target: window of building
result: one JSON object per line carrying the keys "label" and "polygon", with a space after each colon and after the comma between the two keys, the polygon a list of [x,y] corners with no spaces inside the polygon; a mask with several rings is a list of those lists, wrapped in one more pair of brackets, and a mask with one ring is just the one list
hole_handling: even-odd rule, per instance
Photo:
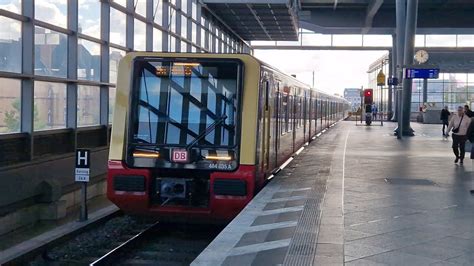
{"label": "window of building", "polygon": [[192,29],[191,34],[192,42],[197,44],[199,45],[201,45],[197,43],[197,35],[199,34],[197,24],[193,22],[192,25]]}
{"label": "window of building", "polygon": [[53,83],[49,82],[35,81],[34,84],[34,130],[36,131],[41,130],[63,128],[66,126],[66,84],[60,83]]}
{"label": "window of building", "polygon": [[16,79],[0,78],[0,83],[3,86],[0,86],[0,134],[9,133],[14,133],[20,131],[21,116],[21,81]]}
{"label": "window of building", "polygon": [[187,9],[188,5],[187,7],[188,3],[188,0],[181,0],[181,10],[184,14],[188,14],[188,7]]}
{"label": "window of building", "polygon": [[162,41],[163,37],[163,33],[161,30],[154,28],[153,31],[153,51],[162,51],[163,49]]}
{"label": "window of building", "polygon": [[35,74],[39,75],[61,77],[67,77],[67,36],[64,34],[44,28],[36,26],[35,29],[35,36],[34,40],[35,44],[35,58],[34,62],[35,66]]}
{"label": "window of building", "polygon": [[197,17],[198,15],[197,14],[198,8],[197,10],[197,5],[196,0],[192,0],[192,18],[195,20],[199,19]]}
{"label": "window of building", "polygon": [[176,38],[171,36],[169,36],[170,41],[168,49],[169,52],[175,52],[176,50]]}
{"label": "window of building", "polygon": [[78,29],[80,33],[97,38],[101,38],[101,27],[100,29],[101,21],[101,5],[100,0],[78,0]]}
{"label": "window of building", "polygon": [[99,125],[100,123],[100,87],[96,86],[92,86],[78,85],[77,90],[77,126],[79,127]]}
{"label": "window of building", "polygon": [[155,0],[154,3],[154,10],[153,14],[154,22],[158,24],[159,25],[163,25],[163,0]]}
{"label": "window of building", "polygon": [[110,42],[114,43],[115,44],[120,45],[125,47],[126,43],[126,14],[117,10],[111,7],[110,12]]}
{"label": "window of building", "polygon": [[183,38],[187,38],[187,29],[188,19],[186,17],[182,16],[181,17],[181,33],[180,33]]}
{"label": "window of building", "polygon": [[176,9],[174,9],[170,7],[169,10],[169,29],[174,33],[176,33],[176,22],[177,18],[181,19],[180,18],[177,14],[175,10]]}
{"label": "window of building", "polygon": [[67,28],[67,1],[47,0],[43,0],[39,1],[35,1],[35,18],[42,21],[64,28]]}
{"label": "window of building", "polygon": [[136,13],[141,15],[145,17],[146,17],[146,4],[147,0],[136,0],[134,1],[135,5],[135,11]]}
{"label": "window of building", "polygon": [[181,52],[188,52],[187,49],[187,43],[181,40]]}
{"label": "window of building", "polygon": [[101,62],[100,54],[101,48],[100,44],[82,39],[79,39],[78,44],[78,64],[77,75],[78,79],[88,80],[95,81],[100,81],[100,60]]}
{"label": "window of building", "polygon": [[21,72],[22,53],[21,34],[21,22],[16,20],[0,16],[0,70],[10,72]]}
{"label": "window of building", "polygon": [[143,22],[135,18],[134,23],[134,50],[139,51],[145,51],[146,49],[146,24]]}
{"label": "window of building", "polygon": [[22,13],[21,8],[21,0],[3,0],[1,1],[0,2],[0,9],[2,9],[19,14],[21,14]]}

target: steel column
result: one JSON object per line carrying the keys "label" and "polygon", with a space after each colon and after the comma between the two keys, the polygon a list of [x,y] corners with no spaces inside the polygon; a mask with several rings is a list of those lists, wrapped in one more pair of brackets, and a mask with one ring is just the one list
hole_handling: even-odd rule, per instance
{"label": "steel column", "polygon": [[[393,86],[389,85],[391,86],[386,87],[388,88],[387,109],[387,120],[390,120],[392,117],[393,109],[392,105],[393,99],[392,95],[393,93]],[[388,55],[388,77],[392,77],[393,75],[393,56],[392,56],[394,48],[392,50]]]}
{"label": "steel column", "polygon": [[[390,56],[390,63],[391,77],[395,77],[398,78],[397,67],[397,37],[394,33],[392,36],[392,50]],[[392,92],[391,94],[393,98],[393,106],[391,110],[392,111],[391,120],[393,121],[397,121],[398,109],[398,108],[397,87],[393,85],[391,86],[390,87]]]}
{"label": "steel column", "polygon": [[[192,23],[193,25],[192,19],[186,18],[187,32],[187,36],[186,34],[187,39],[191,41],[192,43],[192,38],[193,30]],[[187,15],[191,15],[192,18],[192,2],[193,1],[189,0],[187,2],[186,0],[187,6]],[[186,43],[187,51],[188,52],[192,52],[192,46],[190,43]],[[201,32],[197,32],[196,33],[196,38],[197,36],[197,34]],[[197,26],[196,28],[196,32],[197,31]],[[180,4],[183,5],[183,3]]]}
{"label": "steel column", "polygon": [[[67,5],[68,9],[68,29],[72,31],[72,34],[68,35],[67,52],[68,56],[67,63],[67,77],[72,80],[77,80],[77,71],[78,57],[77,59],[78,51],[78,39],[77,35],[78,29],[78,0],[70,0]],[[77,107],[78,87],[77,83],[68,83],[67,86],[66,123],[66,127],[68,128],[77,129]],[[74,129],[74,145],[76,145],[76,139],[77,135]]]}
{"label": "steel column", "polygon": [[[182,18],[181,13],[178,13],[177,9],[174,13],[175,16],[173,18],[175,21],[175,26],[176,24],[175,31],[176,29],[175,33],[179,36],[181,37],[181,22],[182,24],[181,16]],[[176,39],[175,44],[175,48],[174,48],[176,52],[184,52],[186,51],[181,51],[181,40],[178,36],[178,38],[174,38]],[[182,1],[178,0],[176,2],[176,6],[179,10],[181,7],[181,2]]]}
{"label": "steel column", "polygon": [[[100,78],[101,82],[116,83],[116,80],[110,82],[110,68],[109,64],[110,54],[109,48],[110,32],[110,3],[101,2],[101,37],[104,42],[101,45],[101,61],[100,70],[101,68]],[[104,126],[108,126],[109,124],[109,86],[100,86],[100,124]]]}
{"label": "steel column", "polygon": [[[22,33],[21,31],[22,39],[22,74],[33,75],[34,73],[34,26],[33,22],[34,14],[34,1],[21,1],[22,9],[22,14],[30,19],[22,23]],[[21,84],[21,96],[20,131],[23,132],[28,133],[29,143],[30,148],[28,149],[30,161],[33,157],[33,143],[34,121],[34,83],[33,79],[22,79]]]}
{"label": "steel column", "polygon": [[429,100],[427,100],[428,84],[428,79],[423,79],[423,103],[425,103]]}
{"label": "steel column", "polygon": [[[403,69],[404,47],[405,32],[406,14],[406,0],[396,0],[396,50],[397,48],[396,55],[396,67],[395,72],[400,84],[402,81],[403,76],[402,73]],[[395,116],[395,120],[398,121],[398,127],[395,131],[401,138],[401,134],[398,134],[399,130],[402,129],[402,125],[400,117],[401,117],[401,106],[402,104],[400,100],[401,98],[399,94],[401,93],[399,89],[396,89],[397,111]]]}
{"label": "steel column", "polygon": [[129,52],[130,50],[134,50],[134,15],[133,17],[134,9],[134,0],[127,0],[126,5],[127,12],[126,17],[126,45],[124,45],[128,48]]}
{"label": "steel column", "polygon": [[[405,33],[404,60],[404,66],[412,65],[413,61],[417,20],[418,4],[418,0],[407,0],[407,11]],[[411,103],[412,79],[403,79],[403,96],[402,123],[402,135],[412,136],[414,135],[413,130],[410,126],[411,107]]]}
{"label": "steel column", "polygon": [[212,48],[210,43],[209,41],[210,37],[210,33],[209,26],[210,25],[209,20],[207,17],[205,20],[205,25],[203,25],[205,28],[205,39],[203,43],[202,44],[203,48],[204,46],[206,50],[207,49],[208,52],[211,52]]}
{"label": "steel column", "polygon": [[149,0],[146,3],[146,51],[149,52],[153,51],[153,44],[154,40],[153,31],[153,1]]}

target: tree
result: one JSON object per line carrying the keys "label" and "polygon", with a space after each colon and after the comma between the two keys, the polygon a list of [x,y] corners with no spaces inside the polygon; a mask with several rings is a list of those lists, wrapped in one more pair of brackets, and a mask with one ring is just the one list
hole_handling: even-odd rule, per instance
{"label": "tree", "polygon": [[18,132],[20,129],[20,115],[19,117],[20,111],[20,99],[16,99],[11,103],[13,110],[7,111],[5,113],[4,122],[8,128],[8,132]]}
{"label": "tree", "polygon": [[[20,130],[20,114],[21,110],[20,99],[18,98],[11,103],[11,105],[13,109],[5,112],[4,122],[8,128],[8,132],[19,132]],[[34,129],[37,130],[44,129],[46,125],[44,121],[40,121],[38,108],[35,102],[34,107]]]}

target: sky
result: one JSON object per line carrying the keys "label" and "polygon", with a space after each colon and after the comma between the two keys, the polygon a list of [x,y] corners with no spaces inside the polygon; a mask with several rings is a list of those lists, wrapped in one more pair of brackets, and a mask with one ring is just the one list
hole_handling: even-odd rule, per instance
{"label": "sky", "polygon": [[288,74],[295,74],[298,79],[309,85],[312,85],[312,72],[315,71],[315,87],[321,90],[332,94],[337,93],[342,95],[345,88],[360,88],[361,86],[368,87],[368,76],[367,72],[369,65],[387,53],[387,51],[332,51],[288,50],[255,50],[254,55],[261,60],[282,71]]}

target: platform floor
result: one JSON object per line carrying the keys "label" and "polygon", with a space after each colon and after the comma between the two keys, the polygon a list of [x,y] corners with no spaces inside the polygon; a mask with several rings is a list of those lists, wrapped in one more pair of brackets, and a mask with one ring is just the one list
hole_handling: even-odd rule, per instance
{"label": "platform floor", "polygon": [[412,124],[417,136],[399,141],[392,134],[396,124],[386,122],[384,127],[376,126],[355,126],[355,122],[346,121],[339,123],[309,145],[290,165],[277,175],[198,257],[192,265],[429,265],[474,265],[474,196],[468,191],[474,187],[471,176],[472,168],[471,159],[466,159],[464,166],[455,165],[451,149],[451,141],[442,139],[439,125]]}

